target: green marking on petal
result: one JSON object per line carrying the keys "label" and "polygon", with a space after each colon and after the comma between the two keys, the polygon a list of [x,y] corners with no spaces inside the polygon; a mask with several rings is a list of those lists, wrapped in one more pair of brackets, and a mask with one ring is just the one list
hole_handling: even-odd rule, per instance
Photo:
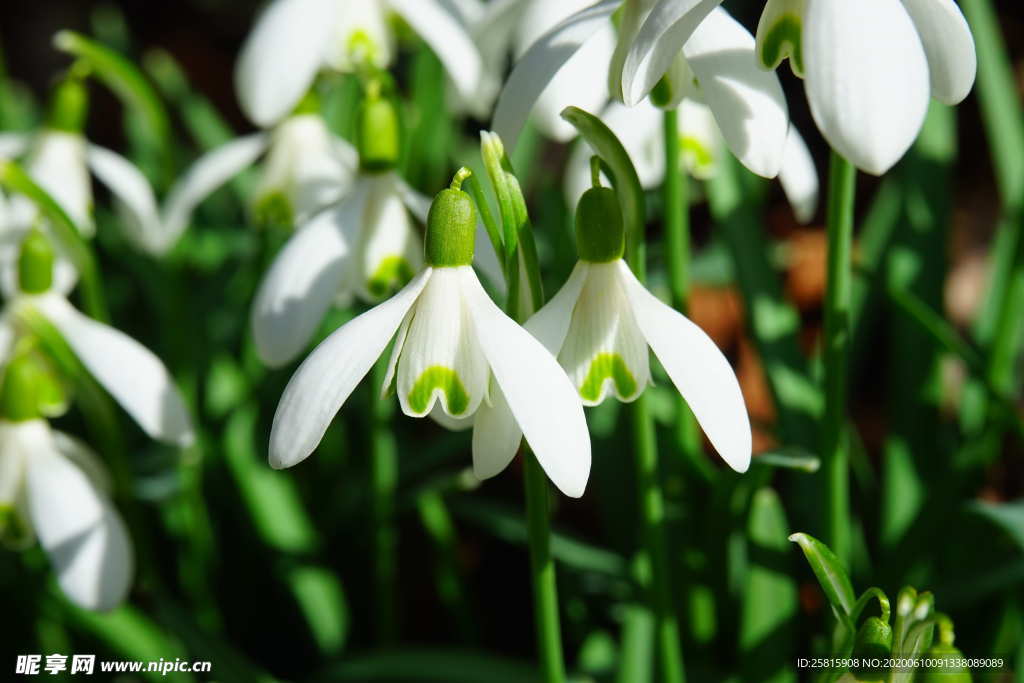
{"label": "green marking on petal", "polygon": [[619,397],[631,397],[637,392],[637,382],[629,370],[624,360],[619,354],[604,352],[597,354],[591,363],[586,377],[580,389],[580,394],[586,401],[595,402],[600,398],[602,389],[607,379],[612,378]]}
{"label": "green marking on petal", "polygon": [[357,29],[350,34],[345,49],[354,63],[371,64],[376,63],[379,51],[376,43],[364,29]]}
{"label": "green marking on petal", "polygon": [[775,69],[786,57],[790,57],[792,70],[796,75],[802,77],[804,72],[803,65],[802,42],[802,21],[799,16],[787,13],[779,17],[767,34],[762,44],[759,57],[762,63],[766,68]]}
{"label": "green marking on petal", "polygon": [[409,282],[415,274],[409,261],[400,256],[391,256],[383,259],[377,269],[368,279],[366,285],[369,292],[374,298],[382,298],[392,291],[399,289]]}
{"label": "green marking on petal", "polygon": [[715,161],[713,152],[697,138],[692,136],[680,136],[680,145],[687,163],[697,176],[700,172],[707,173],[709,169],[713,166]]}
{"label": "green marking on petal", "polygon": [[441,390],[445,395],[448,412],[454,416],[460,416],[468,409],[469,401],[469,396],[463,384],[454,370],[437,364],[424,371],[414,385],[408,396],[408,403],[413,410],[418,413],[425,413],[435,390]]}

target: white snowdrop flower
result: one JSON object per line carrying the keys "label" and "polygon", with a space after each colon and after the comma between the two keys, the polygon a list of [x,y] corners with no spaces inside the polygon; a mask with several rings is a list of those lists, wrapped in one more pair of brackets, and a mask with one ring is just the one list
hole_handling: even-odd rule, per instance
{"label": "white snowdrop flower", "polygon": [[805,78],[805,88],[813,116],[823,135],[835,150],[865,172],[881,175],[894,165],[911,146],[923,125],[930,96],[950,106],[963,100],[973,87],[977,66],[975,47],[969,26],[954,0],[768,0],[757,29],[757,54],[764,69],[775,69],[787,56],[795,73]]}
{"label": "white snowdrop flower", "polygon": [[[734,471],[745,472],[749,466],[752,449],[751,427],[738,380],[727,359],[705,332],[683,315],[660,301],[640,283],[622,258],[625,244],[621,212],[616,194],[609,188],[593,187],[584,194],[576,215],[577,242],[580,259],[563,288],[524,325],[555,356],[569,375],[585,406],[600,405],[610,394],[625,402],[634,401],[651,382],[649,351],[655,354],[715,448]],[[492,465],[503,467],[518,448],[521,434],[499,396],[489,410],[480,410],[474,426],[500,436],[491,441]]]}
{"label": "white snowdrop flower", "polygon": [[[619,138],[634,164],[643,187],[651,191],[660,187],[665,176],[665,153],[661,111],[645,100],[631,109],[614,101],[603,112],[601,119]],[[708,180],[717,173],[725,150],[723,140],[714,117],[707,106],[685,98],[678,106],[678,141],[681,161],[690,175],[699,180]],[[795,127],[791,126],[778,177],[797,218],[802,223],[808,223],[816,213],[820,189],[817,171],[807,146]],[[590,158],[594,153],[589,144],[581,139],[573,149],[567,165],[564,184],[566,201],[574,206],[591,185]]]}
{"label": "white snowdrop flower", "polygon": [[124,523],[110,501],[106,473],[99,459],[83,444],[63,433],[51,430],[47,422],[39,418],[14,421],[0,417],[0,533],[9,539],[12,534],[20,535],[21,545],[35,537],[48,555],[62,590],[73,603],[85,609],[108,610],[120,605],[129,590],[134,572],[133,548]]}
{"label": "white snowdrop flower", "polygon": [[[758,69],[754,37],[713,0],[605,0],[570,15],[540,37],[518,61],[498,101],[493,126],[513,148],[521,127],[545,90],[569,60],[601,39],[610,25],[609,18],[620,6],[624,8],[615,47],[589,59],[592,72],[599,63],[608,63],[608,95],[632,107],[644,100],[661,81],[656,104],[675,108],[684,97],[705,104],[710,109],[728,148],[750,171],[765,177],[776,177],[781,167],[789,129],[788,109],[776,74]],[[583,100],[567,103],[581,106]],[[591,94],[596,90],[588,83]]]}
{"label": "white snowdrop flower", "polygon": [[329,131],[321,115],[310,110],[300,110],[270,130],[241,137],[226,143],[200,157],[172,187],[163,205],[161,250],[165,251],[173,246],[190,223],[195,208],[212,193],[241,172],[263,158],[262,173],[252,205],[253,213],[273,222],[295,225],[308,221],[318,211],[342,198],[350,187],[358,162],[358,156],[351,144]]}
{"label": "white snowdrop flower", "polygon": [[49,241],[40,230],[32,230],[23,241],[17,265],[19,277],[17,291],[6,291],[7,302],[0,314],[0,365],[8,360],[26,329],[26,316],[41,315],[59,331],[82,364],[149,436],[165,443],[188,447],[194,440],[194,433],[185,403],[166,368],[154,354],[136,341],[118,330],[88,317],[76,310],[61,292],[54,290],[52,277],[54,257]]}
{"label": "white snowdrop flower", "polygon": [[439,0],[273,0],[259,18],[243,48],[235,70],[236,89],[243,110],[256,125],[268,127],[290,113],[323,67],[351,72],[365,65],[385,69],[393,61],[395,40],[388,13],[396,12],[423,38],[443,63],[462,97],[470,98],[478,85],[482,70],[480,55],[466,29],[446,2]]}
{"label": "white snowdrop flower", "polygon": [[[340,328],[317,347],[301,365],[286,387],[275,415],[270,442],[270,464],[276,468],[291,467],[306,458],[316,448],[333,417],[394,337],[395,341],[383,391],[396,390],[402,411],[413,418],[436,414],[464,422],[490,408],[499,393],[512,421],[523,433],[549,477],[567,496],[582,496],[590,470],[590,441],[579,396],[553,356],[533,337],[502,312],[487,296],[472,268],[476,216],[471,198],[458,188],[468,172],[460,171],[450,189],[442,191],[431,205],[425,248],[426,266],[403,290]],[[478,419],[474,423],[473,454],[475,472],[495,476],[511,459],[510,455],[500,467],[493,461],[493,446],[501,437]]]}

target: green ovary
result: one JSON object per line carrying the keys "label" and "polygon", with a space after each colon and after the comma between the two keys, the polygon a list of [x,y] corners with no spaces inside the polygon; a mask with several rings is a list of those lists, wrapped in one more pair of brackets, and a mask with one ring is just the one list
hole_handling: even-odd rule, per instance
{"label": "green ovary", "polygon": [[413,278],[414,274],[412,267],[405,258],[398,256],[392,256],[383,259],[375,272],[368,278],[367,289],[373,297],[381,298],[388,294],[392,289],[397,289],[405,285]]}
{"label": "green ovary", "polygon": [[273,191],[262,196],[257,201],[254,208],[254,216],[258,225],[266,227],[272,226],[291,227],[293,223],[294,215],[292,204],[287,195],[281,191]]}
{"label": "green ovary", "polygon": [[611,377],[613,381],[618,395],[624,398],[633,396],[637,390],[637,383],[621,356],[613,353],[603,352],[596,355],[591,363],[586,377],[580,389],[580,395],[587,401],[596,402],[600,397],[605,381]]}
{"label": "green ovary", "polygon": [[414,385],[408,396],[408,404],[416,413],[426,413],[432,396],[435,390],[439,390],[445,394],[448,413],[453,416],[462,415],[469,407],[469,396],[463,384],[454,370],[446,367],[437,365],[429,368],[422,373]]}
{"label": "green ovary", "polygon": [[798,75],[804,74],[802,48],[802,23],[800,18],[790,13],[780,17],[765,38],[760,56],[763,63],[772,68],[776,67],[787,55],[791,58],[793,71]]}

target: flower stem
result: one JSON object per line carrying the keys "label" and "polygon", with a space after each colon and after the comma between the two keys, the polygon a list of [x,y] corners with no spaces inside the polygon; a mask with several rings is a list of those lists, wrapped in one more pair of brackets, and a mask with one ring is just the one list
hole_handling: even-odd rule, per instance
{"label": "flower stem", "polygon": [[565,681],[565,672],[562,651],[555,568],[550,548],[550,527],[549,490],[546,476],[532,452],[523,448],[524,470],[529,543],[537,641],[545,683],[561,683]]}
{"label": "flower stem", "polygon": [[847,359],[849,342],[852,269],[851,265],[854,202],[856,182],[856,168],[833,150],[830,168],[827,225],[828,254],[827,259],[827,282],[825,295],[823,340],[825,409],[822,425],[822,455],[827,497],[825,511],[827,543],[844,563],[848,561],[850,548],[848,458],[845,438],[847,375]]}
{"label": "flower stem", "polygon": [[[397,483],[398,467],[395,441],[389,425],[393,408],[392,402],[379,400],[375,393],[370,393],[371,426],[372,510],[374,525],[374,594],[377,620],[376,625],[377,643],[382,644],[393,643],[397,638],[396,567],[395,492]],[[378,387],[383,384],[388,359],[386,355],[374,366],[372,387]]]}
{"label": "flower stem", "polygon": [[[687,313],[690,294],[690,274],[691,240],[690,234],[688,177],[681,164],[679,138],[678,109],[664,111],[663,120],[663,129],[665,152],[665,176],[663,185],[664,207],[664,228],[666,240],[666,259],[673,307],[683,314]],[[681,394],[677,399],[676,439],[679,450],[691,464],[694,470],[709,478],[707,463],[701,456],[701,442],[695,419]]]}

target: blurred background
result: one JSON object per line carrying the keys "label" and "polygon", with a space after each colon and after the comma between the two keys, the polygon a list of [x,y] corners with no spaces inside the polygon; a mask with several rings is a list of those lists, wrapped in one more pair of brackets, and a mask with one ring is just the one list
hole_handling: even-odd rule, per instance
{"label": "blurred background", "polygon": [[[295,365],[274,372],[261,367],[248,334],[248,310],[260,276],[287,234],[250,227],[243,198],[253,179],[244,175],[204,203],[180,247],[162,264],[140,255],[104,224],[118,221],[101,191],[97,196],[98,250],[115,323],[168,362],[190,399],[202,432],[198,446],[183,453],[153,444],[121,416],[133,488],[118,493],[136,542],[140,568],[129,606],[103,617],[82,612],[59,597],[40,550],[0,553],[2,653],[95,652],[114,658],[210,659],[214,679],[532,681],[535,655],[520,465],[478,488],[468,485],[469,437],[396,415],[394,440],[399,457],[395,537],[381,540],[369,488],[367,382],[336,420],[316,455],[295,469],[275,473],[265,463],[273,409]],[[979,108],[976,91],[956,110],[933,111],[919,144],[884,180],[859,175],[856,311],[849,403],[856,428],[851,492],[856,523],[852,574],[857,591],[876,584],[893,597],[905,583],[936,592],[936,607],[954,617],[960,649],[972,656],[1004,656],[1024,673],[1024,505],[1024,463],[1019,400],[1007,420],[974,432],[962,414],[976,362],[986,357],[977,326],[984,308],[994,241],[1006,211],[992,160],[993,139]],[[742,477],[727,471],[713,455],[696,464],[661,448],[671,548],[690,680],[796,680],[795,658],[820,652],[832,622],[827,603],[795,546],[779,541],[792,531],[820,532],[819,475],[800,469],[813,459],[813,439],[799,443],[800,416],[773,401],[769,375],[796,366],[812,378],[825,278],[824,208],[808,227],[797,224],[779,187],[741,175],[748,202],[724,215],[702,201],[691,210],[696,248],[691,315],[735,361],[755,428],[755,449],[776,457]],[[56,30],[78,30],[127,56],[151,76],[171,115],[178,172],[203,152],[251,128],[235,101],[232,73],[236,56],[262,3],[180,0],[176,2],[17,0],[0,3],[0,126],[25,131],[39,123],[53,79],[70,61],[51,46]],[[629,565],[638,534],[629,430],[616,403],[589,412],[596,450],[591,483],[583,500],[553,499],[566,658],[578,675],[612,681],[622,625],[641,612]],[[436,60],[422,45],[412,44],[394,69],[407,100],[409,155],[403,172],[420,191],[433,195],[461,163],[477,162],[477,135],[487,121],[454,121],[436,107],[441,75]],[[569,149],[533,135],[515,155],[538,234],[549,292],[556,291],[575,259],[560,177]],[[750,329],[744,304],[755,251],[782,304],[799,312],[800,328],[792,339],[768,341]],[[97,85],[86,130],[90,139],[145,163],[146,148],[118,99]],[[801,84],[785,65],[780,69],[794,122],[809,143],[824,184],[829,153],[808,112]],[[994,1],[1020,99],[1024,84],[1024,3]],[[374,547],[397,543],[394,619],[376,591]],[[351,136],[353,84],[339,78],[326,112],[336,131]],[[664,378],[652,389],[662,443],[670,443],[677,405]],[[763,2],[730,0],[725,5],[753,31]],[[653,289],[664,292],[664,261],[656,245],[650,251]],[[89,422],[75,411],[60,421],[63,429],[87,437]],[[651,241],[659,235],[660,196],[654,192],[649,207]],[[1010,395],[1020,396],[1020,346],[1014,355]],[[335,311],[323,325],[324,335],[352,314]],[[777,466],[788,456],[800,466]]]}

